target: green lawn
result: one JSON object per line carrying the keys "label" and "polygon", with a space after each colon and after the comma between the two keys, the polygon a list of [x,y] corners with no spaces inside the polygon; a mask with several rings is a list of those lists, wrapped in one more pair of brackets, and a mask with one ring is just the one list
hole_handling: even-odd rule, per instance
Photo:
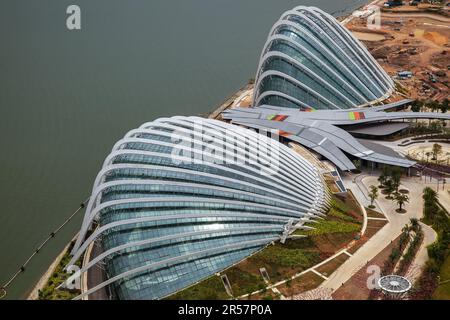
{"label": "green lawn", "polygon": [[232,288],[234,296],[240,296],[245,294],[254,292],[263,288],[267,286],[266,285],[262,277],[258,274],[254,274],[246,271],[237,266],[232,268],[231,268],[224,272],[227,276]]}
{"label": "green lawn", "polygon": [[312,252],[302,249],[288,248],[281,245],[276,244],[275,246],[270,246],[266,248],[266,249],[255,255],[255,258],[259,260],[263,263],[271,265],[277,265],[281,267],[295,267],[300,269],[304,269],[308,268],[313,265],[315,262],[320,260],[319,254],[316,252]]}
{"label": "green lawn", "polygon": [[357,215],[355,213],[359,212],[360,208],[356,206],[350,196],[347,197],[345,202],[340,197],[334,196],[331,202],[331,207],[326,218],[315,223],[307,224],[315,229],[306,231],[300,230],[296,231],[294,234],[311,236],[318,235],[336,233],[350,233],[360,231],[362,222],[357,219]]}
{"label": "green lawn", "polygon": [[350,216],[335,208],[331,208],[328,214],[328,215],[345,221],[354,223],[359,224],[360,222],[356,219],[354,217]]}
{"label": "green lawn", "polygon": [[306,231],[300,230],[296,231],[296,234],[300,234],[312,236],[313,235],[318,235],[334,233],[347,233],[356,232],[360,230],[361,226],[358,224],[350,222],[346,222],[337,220],[330,220],[321,220],[317,223],[311,225],[315,229]]}
{"label": "green lawn", "polygon": [[217,276],[213,276],[201,282],[182,291],[170,296],[165,299],[172,300],[225,300],[230,298],[227,294],[221,279]]}

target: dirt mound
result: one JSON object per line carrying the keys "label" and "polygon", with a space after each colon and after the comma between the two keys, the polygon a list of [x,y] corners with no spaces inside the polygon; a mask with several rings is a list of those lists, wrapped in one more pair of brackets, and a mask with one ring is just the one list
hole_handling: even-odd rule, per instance
{"label": "dirt mound", "polygon": [[386,59],[391,53],[399,51],[401,48],[400,46],[396,45],[387,45],[385,46],[379,47],[379,48],[372,51],[372,55],[373,55],[375,59]]}
{"label": "dirt mound", "polygon": [[431,58],[432,65],[440,69],[444,69],[445,70],[450,63],[450,52],[448,51],[444,51],[433,55]]}
{"label": "dirt mound", "polygon": [[448,43],[448,38],[444,35],[438,32],[431,31],[433,32],[426,31],[425,33],[424,31],[423,38],[424,38],[438,45],[442,46]]}

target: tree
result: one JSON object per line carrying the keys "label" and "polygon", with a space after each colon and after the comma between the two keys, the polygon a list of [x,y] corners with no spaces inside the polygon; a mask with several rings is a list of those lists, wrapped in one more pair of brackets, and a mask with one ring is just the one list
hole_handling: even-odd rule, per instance
{"label": "tree", "polygon": [[438,156],[442,153],[442,146],[440,144],[434,143],[432,149],[433,159],[436,160],[436,164],[438,160]]}
{"label": "tree", "polygon": [[361,169],[361,164],[362,166],[361,160],[357,159],[358,160],[353,160],[353,163],[356,169],[359,170]]}
{"label": "tree", "polygon": [[423,107],[424,104],[423,101],[419,100],[415,100],[412,104],[411,107],[411,111],[414,112],[420,112]]}
{"label": "tree", "polygon": [[440,108],[442,113],[446,113],[449,109],[449,101],[446,97],[441,104],[441,107]]}
{"label": "tree", "polygon": [[425,154],[427,157],[427,164],[429,160],[429,156],[430,157],[432,153],[430,152],[426,152]]}
{"label": "tree", "polygon": [[386,178],[388,178],[382,173],[381,173],[378,179],[381,188],[384,188],[386,182]]}
{"label": "tree", "polygon": [[438,209],[440,208],[436,207],[434,212],[436,213],[438,213],[433,216],[433,228],[436,230],[444,230],[447,228],[448,228],[449,219],[447,218],[445,213]]}
{"label": "tree", "polygon": [[433,220],[439,210],[437,203],[438,196],[436,191],[429,187],[425,187],[427,188],[424,188],[422,197],[424,201],[424,215],[426,219]]}
{"label": "tree", "polygon": [[372,185],[368,188],[370,188],[369,197],[371,201],[370,207],[374,207],[373,204],[373,203],[378,197],[379,196],[378,192],[378,188],[376,186]]}
{"label": "tree", "polygon": [[440,109],[440,105],[437,101],[433,100],[427,102],[427,108],[431,109],[432,111],[436,111]]}
{"label": "tree", "polygon": [[390,170],[388,166],[383,166],[382,169],[382,171],[378,179],[378,180],[380,183],[380,187],[384,187],[386,182],[388,179],[390,174]]}
{"label": "tree", "polygon": [[390,179],[388,179],[385,183],[385,191],[387,195],[387,198],[389,199],[393,198],[391,196],[394,191],[396,190],[393,181]]}
{"label": "tree", "polygon": [[418,219],[414,218],[412,218],[410,219],[411,227],[414,231],[417,231],[419,227],[419,223]]}
{"label": "tree", "polygon": [[390,175],[394,189],[398,192],[398,189],[400,185],[402,172],[402,169],[398,167],[392,167],[390,171]]}
{"label": "tree", "polygon": [[437,202],[437,192],[431,188],[430,187],[426,187],[423,191],[423,195],[422,197],[425,203],[427,204],[431,204]]}
{"label": "tree", "polygon": [[[406,235],[408,235],[409,231],[409,227],[406,223],[402,229],[402,233]],[[404,237],[405,241],[409,238],[407,236]]]}
{"label": "tree", "polygon": [[400,192],[396,192],[394,195],[394,198],[396,202],[399,206],[399,207],[398,211],[402,211],[402,207],[404,204],[409,202],[409,198],[408,195],[399,193]]}

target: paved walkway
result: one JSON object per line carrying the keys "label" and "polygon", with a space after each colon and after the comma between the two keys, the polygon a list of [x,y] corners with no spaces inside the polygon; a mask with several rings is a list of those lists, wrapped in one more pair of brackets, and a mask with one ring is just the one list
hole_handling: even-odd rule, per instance
{"label": "paved walkway", "polygon": [[450,179],[447,179],[447,183],[444,189],[442,187],[442,183],[439,189],[438,195],[440,204],[449,211],[450,211],[450,190],[448,184],[450,183]]}
{"label": "paved walkway", "polygon": [[424,234],[424,238],[420,247],[414,259],[405,275],[409,280],[413,283],[418,279],[422,272],[425,265],[428,260],[428,255],[427,246],[431,244],[437,240],[437,235],[435,231],[431,227],[420,222],[421,227]]}
{"label": "paved walkway", "polygon": [[[423,203],[422,194],[423,188],[428,184],[420,178],[414,177],[412,178],[403,178],[401,187],[409,190],[410,202],[404,206],[407,211],[405,214],[399,214],[394,211],[398,208],[394,201],[385,199],[385,196],[380,193],[379,199],[374,202],[375,207],[384,214],[389,222],[382,228],[361,247],[353,254],[348,253],[345,249],[341,250],[332,256],[316,265],[304,271],[297,274],[290,278],[268,286],[266,289],[271,290],[277,294],[281,294],[277,288],[291,279],[295,279],[308,272],[314,272],[326,280],[319,287],[313,290],[294,296],[293,299],[307,299],[318,298],[323,299],[327,298],[360,270],[368,264],[366,263],[374,258],[395,239],[400,235],[404,226],[409,223],[411,218],[421,219],[423,212]],[[364,206],[368,206],[370,203],[368,196],[368,190],[370,185],[378,185],[378,172],[371,174],[364,173],[357,176],[348,174],[342,177],[345,187],[351,190],[358,202]],[[411,275],[413,281],[420,273],[421,269],[428,259],[426,247],[430,244],[434,242],[437,236],[433,229],[421,223],[424,234],[424,240],[407,274]],[[325,277],[315,269],[334,259],[343,253],[347,254],[349,257],[331,276]],[[365,216],[364,220],[385,220],[382,218],[373,218]],[[260,293],[264,290],[259,290],[250,294],[252,295]],[[248,294],[239,297],[239,299],[246,298]],[[286,299],[282,294],[280,299]]]}
{"label": "paved walkway", "polygon": [[[386,216],[389,222],[380,230],[337,270],[325,281],[321,285],[321,287],[336,290],[359,270],[364,266],[395,239],[400,235],[405,224],[408,224],[411,218],[420,218],[422,214],[423,201],[421,196],[424,185],[419,178],[402,178],[402,186],[410,191],[410,203],[404,207],[408,211],[404,214],[399,214],[394,211],[397,207],[393,200],[388,200],[381,194],[376,204]],[[377,175],[366,175],[362,174],[356,179],[349,175],[345,175],[344,180],[345,186],[353,192],[358,201],[367,206],[369,200],[365,191],[371,185],[378,185]],[[427,229],[428,239],[432,239],[432,236]]]}

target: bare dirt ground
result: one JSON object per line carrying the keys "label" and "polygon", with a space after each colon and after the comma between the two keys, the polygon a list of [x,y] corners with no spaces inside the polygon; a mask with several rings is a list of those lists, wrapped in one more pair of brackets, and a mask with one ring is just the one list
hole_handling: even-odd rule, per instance
{"label": "bare dirt ground", "polygon": [[[403,11],[399,12],[392,11],[388,13],[383,12],[381,18],[381,30],[371,30],[367,28],[367,20],[363,18],[353,19],[346,27],[353,31],[358,38],[363,41],[373,55],[381,65],[391,76],[395,76],[401,71],[411,71],[414,75],[410,80],[398,80],[403,88],[402,94],[412,98],[442,100],[450,95],[449,82],[450,72],[449,68],[450,64],[450,17],[432,13],[417,12],[417,8],[409,8],[409,6],[402,6]],[[432,75],[434,76],[437,82],[432,82]],[[403,12],[407,10],[412,12]]]}

